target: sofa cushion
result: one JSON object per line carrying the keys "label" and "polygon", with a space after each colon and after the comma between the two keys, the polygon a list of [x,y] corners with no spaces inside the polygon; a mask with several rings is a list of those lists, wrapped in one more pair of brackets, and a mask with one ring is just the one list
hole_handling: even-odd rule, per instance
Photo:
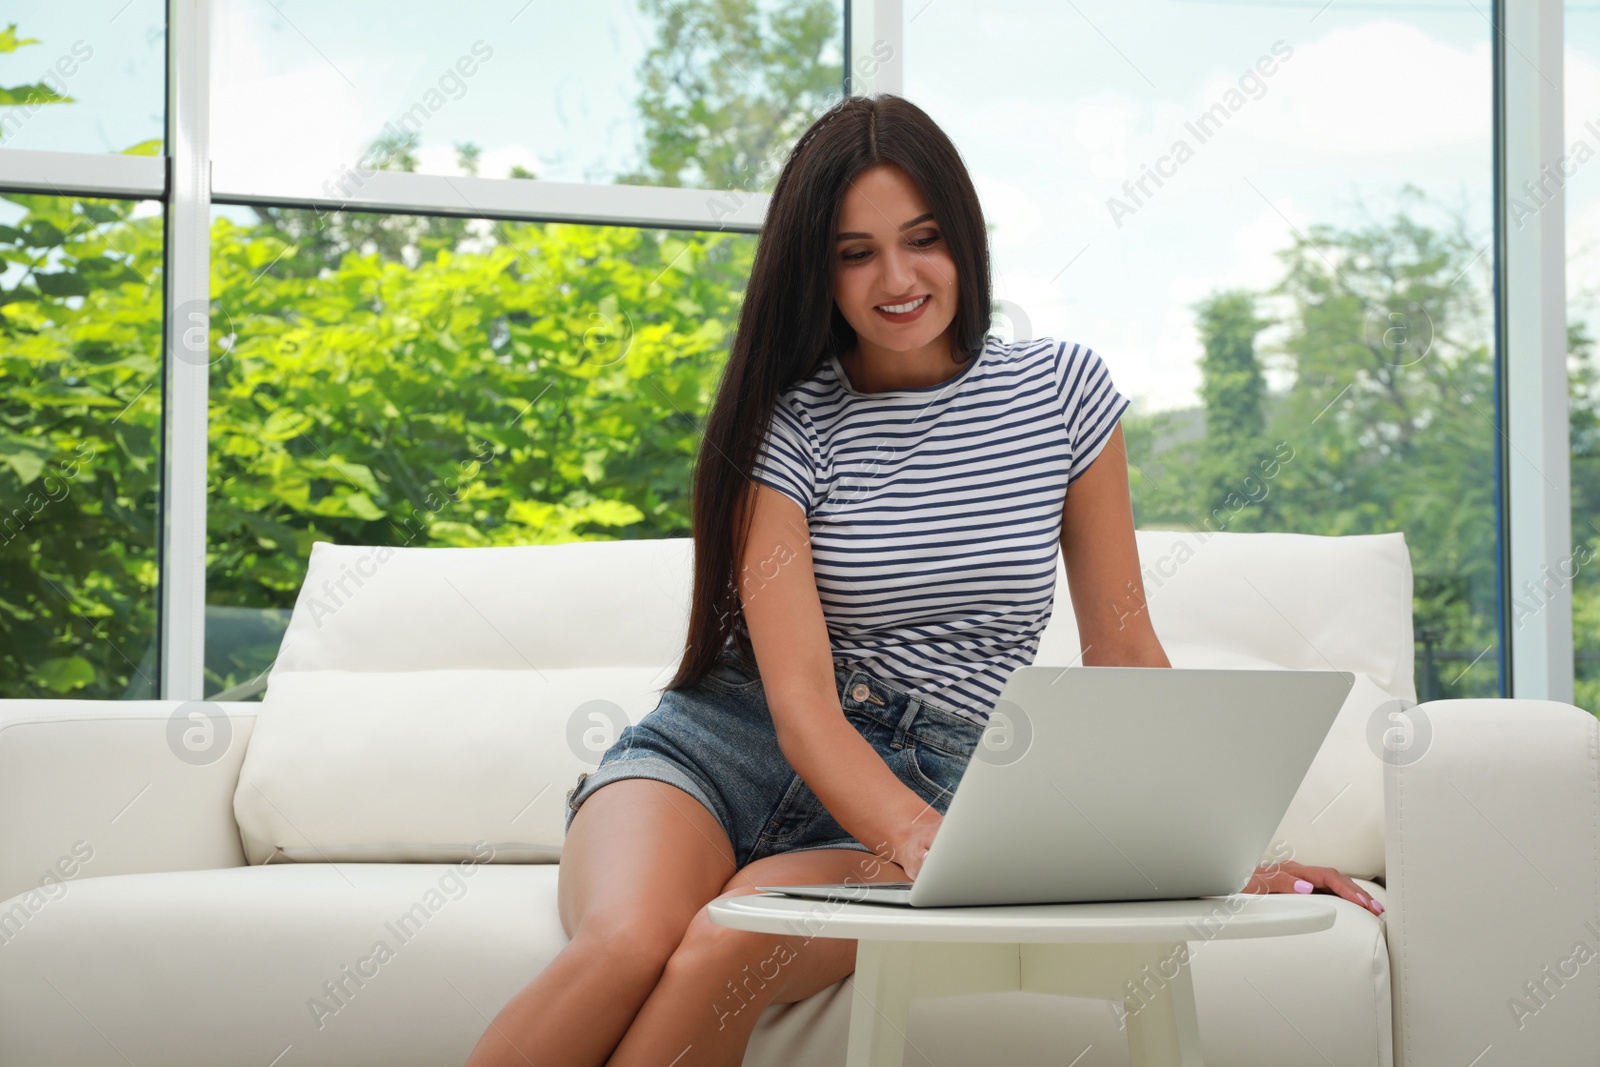
{"label": "sofa cushion", "polygon": [[471,858],[474,841],[488,842],[501,862],[558,862],[564,837],[566,792],[584,770],[591,770],[623,727],[653,709],[660,696],[650,688],[662,678],[657,667],[549,668],[539,672],[508,670],[433,670],[390,675],[357,671],[289,672],[274,678],[243,763],[233,804],[248,862],[311,861],[449,862]]}
{"label": "sofa cushion", "polygon": [[[122,1067],[131,1063],[186,1067],[245,1064],[309,1067],[370,1063],[399,1067],[462,1063],[495,1014],[567,945],[556,907],[558,866],[466,863],[457,865],[293,864],[85,879],[37,911],[0,949],[0,1063]],[[1289,1062],[1354,1067],[1390,1063],[1390,998],[1381,920],[1337,898],[1337,922],[1326,931],[1278,938],[1190,943],[1205,1062],[1245,1067],[1276,1067]],[[1126,1064],[1126,1037],[1110,1002],[1017,993],[915,1000],[910,1009],[906,1063],[921,1049],[942,1067]],[[797,1004],[767,1006],[751,1039],[746,1067],[834,1067],[843,1062],[850,1006],[848,978]]]}
{"label": "sofa cushion", "polygon": [[690,540],[676,539],[467,549],[346,547],[317,542],[242,765],[233,807],[248,860],[257,864],[276,859],[428,862],[470,859],[474,841],[491,842],[500,861],[555,862],[565,834],[565,794],[583,770],[592,769],[623,727],[652,710],[681,655],[687,627]]}

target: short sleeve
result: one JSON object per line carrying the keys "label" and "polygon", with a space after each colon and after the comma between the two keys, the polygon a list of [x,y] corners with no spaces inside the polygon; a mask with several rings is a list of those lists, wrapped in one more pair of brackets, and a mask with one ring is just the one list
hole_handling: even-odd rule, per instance
{"label": "short sleeve", "polygon": [[816,484],[814,450],[805,427],[788,403],[781,396],[777,403],[754,465],[753,478],[795,500],[809,519],[812,510]]}
{"label": "short sleeve", "polygon": [[1106,366],[1098,354],[1086,346],[1063,341],[1057,348],[1056,370],[1065,422],[1069,436],[1073,458],[1069,472],[1069,485],[1084,473],[1104,448],[1121,415],[1131,402],[1116,389]]}

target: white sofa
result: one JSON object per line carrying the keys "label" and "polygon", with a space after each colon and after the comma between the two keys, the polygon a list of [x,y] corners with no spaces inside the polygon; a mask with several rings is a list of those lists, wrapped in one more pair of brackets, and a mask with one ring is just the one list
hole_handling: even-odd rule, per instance
{"label": "white sofa", "polygon": [[[0,711],[0,1066],[459,1065],[498,1008],[566,944],[555,901],[566,792],[621,727],[651,710],[682,649],[692,544],[681,539],[512,548],[383,550],[318,543],[262,704],[6,700]],[[1317,934],[1195,945],[1192,966],[1205,1063],[1237,1067],[1593,1064],[1600,1056],[1600,962],[1579,947],[1600,951],[1600,734],[1595,717],[1569,705],[1537,700],[1458,700],[1411,708],[1412,736],[1384,739],[1413,698],[1410,560],[1401,534],[1356,537],[1138,532],[1150,613],[1174,666],[1327,668],[1355,671],[1357,684],[1276,835],[1272,853],[1342,868],[1388,907],[1381,919],[1339,899],[1336,925]],[[905,1063],[945,1067],[1127,1063],[1115,1004],[1009,992],[913,1003]],[[849,982],[763,1014],[745,1063],[789,1067],[843,1064]],[[1058,571],[1057,604],[1036,662],[1072,664],[1079,650],[1064,571]]]}

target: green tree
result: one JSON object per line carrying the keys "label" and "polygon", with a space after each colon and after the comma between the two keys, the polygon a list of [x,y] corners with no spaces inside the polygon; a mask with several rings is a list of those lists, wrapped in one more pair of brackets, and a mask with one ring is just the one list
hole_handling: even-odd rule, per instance
{"label": "green tree", "polygon": [[1261,528],[1271,523],[1267,502],[1271,497],[1259,465],[1273,453],[1265,441],[1264,379],[1255,348],[1255,336],[1270,323],[1255,316],[1255,295],[1241,289],[1214,294],[1194,306],[1204,351],[1200,363],[1202,381],[1200,395],[1206,428],[1199,480],[1211,509],[1242,493],[1259,506],[1242,510],[1241,522],[1223,519],[1223,529]]}
{"label": "green tree", "polygon": [[819,116],[842,97],[841,31],[834,0],[792,0],[764,12],[756,0],[640,0],[641,11],[658,19],[658,36],[640,65],[637,107],[643,122],[643,167],[618,179],[621,183],[769,192],[792,143]]}
{"label": "green tree", "polygon": [[[1125,419],[1133,469],[1137,524],[1199,529],[1269,529],[1329,535],[1404,531],[1413,558],[1416,628],[1443,651],[1442,695],[1490,695],[1495,687],[1495,620],[1493,364],[1487,326],[1488,294],[1468,270],[1481,256],[1457,218],[1447,232],[1416,222],[1422,191],[1407,186],[1395,217],[1352,227],[1313,225],[1282,253],[1283,277],[1258,297],[1286,302],[1283,339],[1259,358],[1252,340],[1264,323],[1254,317],[1250,293],[1222,294],[1196,307],[1204,348],[1202,410]],[[1267,355],[1277,359],[1293,384],[1281,395],[1264,394],[1259,367]],[[1194,416],[1204,416],[1205,433],[1194,433]]]}

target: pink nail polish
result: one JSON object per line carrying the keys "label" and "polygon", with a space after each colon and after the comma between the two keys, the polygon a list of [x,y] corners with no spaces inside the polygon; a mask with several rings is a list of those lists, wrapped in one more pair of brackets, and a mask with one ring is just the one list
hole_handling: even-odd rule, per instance
{"label": "pink nail polish", "polygon": [[1378,914],[1382,914],[1385,909],[1383,904],[1375,899],[1372,903],[1373,908]]}
{"label": "pink nail polish", "polygon": [[1295,892],[1305,894],[1312,893],[1314,888],[1311,882],[1302,879],[1297,879],[1294,884],[1294,888]]}

